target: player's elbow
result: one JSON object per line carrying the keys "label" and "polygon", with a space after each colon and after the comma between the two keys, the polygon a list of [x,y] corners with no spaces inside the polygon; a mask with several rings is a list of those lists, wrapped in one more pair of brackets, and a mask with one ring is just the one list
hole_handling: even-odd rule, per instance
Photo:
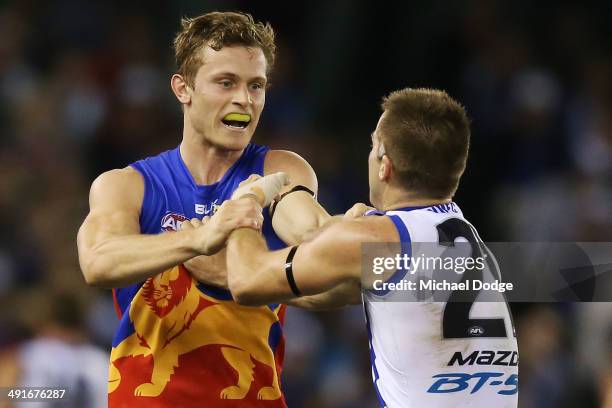
{"label": "player's elbow", "polygon": [[234,301],[239,304],[245,306],[258,306],[264,304],[259,301],[256,286],[248,279],[230,279],[228,282],[230,290],[232,294]]}
{"label": "player's elbow", "polygon": [[92,267],[88,265],[82,265],[81,268],[84,279],[87,285],[95,287],[102,287],[104,280],[100,273],[99,273]]}
{"label": "player's elbow", "polygon": [[84,228],[82,226],[77,235],[77,248],[79,265],[85,281],[87,285],[97,287],[104,287],[105,280],[104,271],[101,264],[102,258],[97,250],[100,246],[95,246],[88,242],[85,238]]}
{"label": "player's elbow", "polygon": [[95,287],[108,288],[108,281],[105,276],[101,269],[95,265],[95,262],[91,261],[85,263],[81,265],[81,269],[83,274],[84,279],[87,285]]}
{"label": "player's elbow", "polygon": [[264,305],[267,303],[261,297],[261,288],[258,284],[256,278],[258,270],[249,268],[243,267],[236,270],[228,279],[228,285],[235,302],[241,305],[248,306],[257,306]]}
{"label": "player's elbow", "polygon": [[104,288],[112,288],[113,286],[112,282],[107,272],[109,270],[102,258],[93,253],[86,256],[80,256],[80,262],[81,270],[86,284],[90,286]]}

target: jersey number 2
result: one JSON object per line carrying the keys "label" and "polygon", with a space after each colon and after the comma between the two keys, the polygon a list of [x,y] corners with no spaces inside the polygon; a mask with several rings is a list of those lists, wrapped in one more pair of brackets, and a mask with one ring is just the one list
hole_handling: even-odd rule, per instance
{"label": "jersey number 2", "polygon": [[[479,294],[475,289],[469,291],[453,291],[446,304],[443,315],[443,338],[452,338],[456,339],[477,337],[504,338],[508,336],[503,318],[486,318],[470,319],[470,311]],[[492,261],[492,255],[488,253],[484,255],[483,250],[488,252],[485,246],[477,237],[472,227],[463,220],[456,218],[451,218],[437,225],[440,245],[452,247],[456,238],[463,237],[468,241],[472,250],[472,258],[484,257],[488,268],[496,280],[501,278],[495,262]],[[465,270],[461,282],[483,279],[483,270],[476,268]],[[504,298],[508,312],[512,321],[510,308]]]}

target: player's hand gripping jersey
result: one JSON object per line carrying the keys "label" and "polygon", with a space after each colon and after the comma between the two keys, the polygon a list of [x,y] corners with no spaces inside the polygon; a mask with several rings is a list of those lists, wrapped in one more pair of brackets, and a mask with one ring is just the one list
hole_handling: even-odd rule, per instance
{"label": "player's hand gripping jersey", "polygon": [[[498,301],[477,301],[479,292],[451,293],[451,300],[463,296],[462,302],[420,301],[407,301],[398,291],[390,290],[364,291],[364,302],[369,336],[374,384],[382,407],[396,408],[423,407],[465,407],[500,408],[517,406],[518,392],[518,349],[509,308],[500,292]],[[395,224],[401,239],[403,252],[411,257],[424,256],[438,257],[461,240],[470,246],[473,257],[483,255],[486,250],[473,226],[465,220],[461,211],[455,203],[434,206],[409,208],[385,212]],[[495,260],[487,253],[491,267],[482,271],[484,280],[491,280],[498,273]],[[409,271],[399,270],[387,281],[400,282]],[[416,275],[430,273],[417,268]]]}
{"label": "player's hand gripping jersey", "polygon": [[[183,266],[177,266],[143,282],[113,291],[121,321],[113,342],[109,378],[109,407],[116,407],[241,407],[286,407],[279,383],[283,359],[284,341],[282,330],[285,306],[244,307],[234,303],[230,292],[196,282]],[[145,182],[145,191],[140,218],[141,232],[149,234],[164,233],[178,229],[182,221],[212,215],[221,203],[230,198],[240,182],[252,174],[262,174],[267,148],[249,144],[241,157],[216,184],[197,186],[182,160],[178,148],[132,164],[142,175]],[[283,248],[283,244],[273,231],[265,210],[263,232],[271,249]]]}

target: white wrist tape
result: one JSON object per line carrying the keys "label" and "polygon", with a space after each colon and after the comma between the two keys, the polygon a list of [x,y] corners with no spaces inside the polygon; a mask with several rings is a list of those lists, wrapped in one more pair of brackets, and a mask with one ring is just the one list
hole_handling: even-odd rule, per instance
{"label": "white wrist tape", "polygon": [[261,178],[247,185],[242,186],[235,190],[232,196],[232,199],[240,198],[247,195],[254,195],[263,207],[267,207],[279,193],[283,187],[289,184],[289,178],[285,172],[278,172]]}

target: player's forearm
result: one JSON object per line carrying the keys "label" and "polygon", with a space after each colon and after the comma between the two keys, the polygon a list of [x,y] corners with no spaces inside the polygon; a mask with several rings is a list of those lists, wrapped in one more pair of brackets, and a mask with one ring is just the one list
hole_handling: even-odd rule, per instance
{"label": "player's forearm", "polygon": [[232,232],[228,241],[227,252],[228,285],[235,301],[240,304],[254,306],[283,301],[292,297],[288,289],[284,288],[284,282],[279,282],[277,268],[282,268],[281,251],[269,252],[265,241],[259,232],[248,228],[243,228]]}
{"label": "player's forearm", "polygon": [[104,287],[120,287],[139,282],[200,254],[197,240],[192,231],[181,231],[154,235],[134,235],[108,238],[93,246],[87,250],[83,250],[80,257],[81,267],[88,284]]}
{"label": "player's forearm", "polygon": [[193,277],[200,282],[209,285],[213,285],[224,289],[228,289],[226,259],[226,251],[223,250],[216,254],[209,256],[198,256],[191,259],[183,264]]}
{"label": "player's forearm", "polygon": [[244,293],[252,292],[258,283],[263,284],[260,280],[263,276],[262,272],[263,266],[262,259],[268,250],[265,242],[263,238],[257,231],[247,228],[243,228],[232,232],[228,240],[227,251],[228,285],[235,299]]}

